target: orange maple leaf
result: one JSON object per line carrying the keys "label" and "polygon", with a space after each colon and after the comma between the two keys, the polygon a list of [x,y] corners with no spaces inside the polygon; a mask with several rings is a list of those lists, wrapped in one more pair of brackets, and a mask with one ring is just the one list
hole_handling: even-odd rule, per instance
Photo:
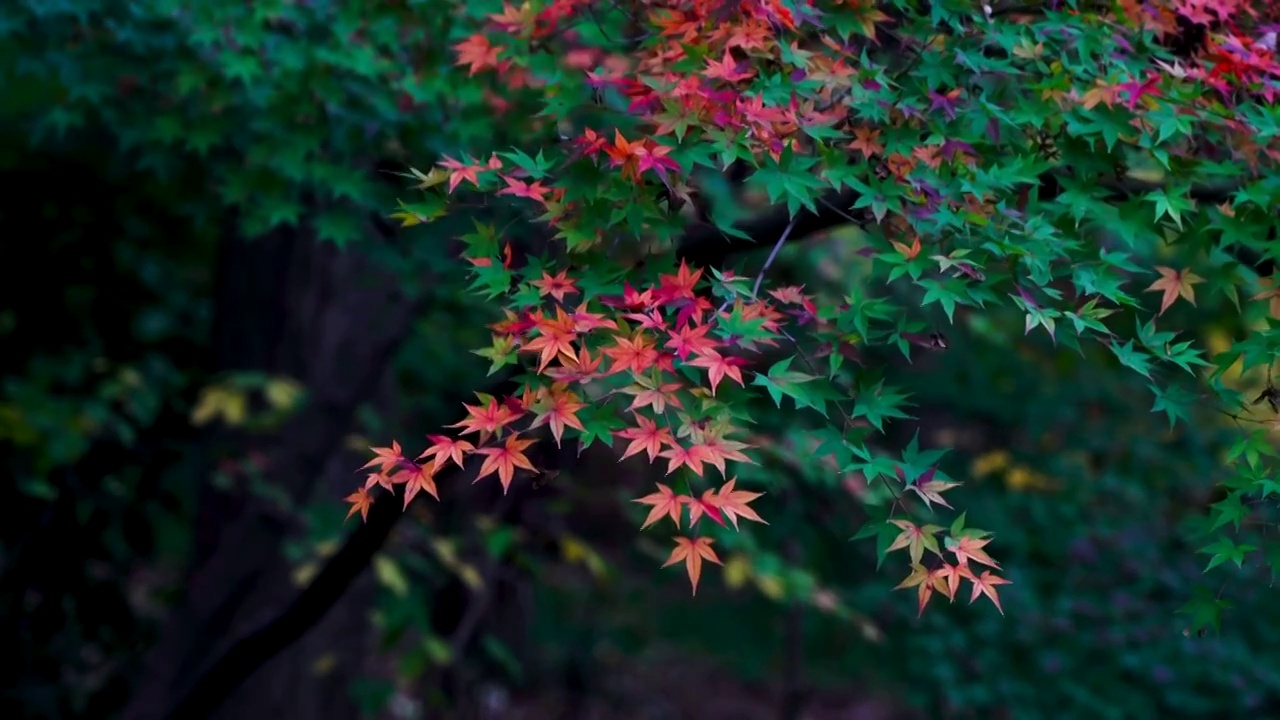
{"label": "orange maple leaf", "polygon": [[378,473],[383,474],[387,473],[406,461],[399,443],[393,440],[391,447],[371,447],[370,449],[376,456],[359,469],[366,469],[375,466],[379,466]]}
{"label": "orange maple leaf", "polygon": [[363,521],[367,521],[368,512],[373,500],[371,495],[365,488],[361,488],[344,499],[345,502],[351,503],[351,507],[345,518],[349,519],[355,512],[360,512]]}
{"label": "orange maple leaf", "polygon": [[459,468],[463,467],[465,455],[475,450],[475,446],[468,441],[441,435],[427,435],[432,444],[416,459],[420,462],[425,459],[434,458],[432,472],[438,472],[448,460],[452,460]]}
{"label": "orange maple leaf", "polygon": [[676,392],[683,387],[680,383],[676,382],[657,385],[648,381],[646,377],[640,377],[637,384],[633,384],[620,389],[624,393],[633,395],[634,399],[627,409],[629,411],[651,407],[655,413],[660,414],[664,412],[668,404],[676,408],[682,408],[682,404]]}
{"label": "orange maple leaf", "polygon": [[670,487],[660,483],[655,483],[659,491],[635,500],[632,502],[653,506],[640,529],[645,529],[667,514],[679,529],[681,522],[681,506],[690,499],[686,496],[676,494]]}
{"label": "orange maple leaf", "polygon": [[893,589],[905,589],[913,587],[918,588],[918,616],[922,615],[929,600],[935,591],[947,593],[947,581],[944,575],[945,571],[941,568],[930,570],[919,564],[912,564],[912,573]]}
{"label": "orange maple leaf", "polygon": [[909,245],[893,240],[890,241],[894,248],[907,260],[912,260],[918,256],[922,248],[919,236],[915,236],[912,243]]}
{"label": "orange maple leaf", "polygon": [[549,424],[553,437],[560,448],[562,435],[566,426],[585,433],[585,428],[576,413],[586,405],[579,401],[578,395],[563,389],[552,391],[550,398],[550,405],[544,410],[536,415],[530,427],[537,427],[544,424]]}
{"label": "orange maple leaf", "polygon": [[666,457],[669,461],[666,474],[670,474],[682,466],[686,466],[696,475],[702,476],[703,472],[703,462],[709,460],[709,455],[703,445],[693,445],[687,448],[673,441],[666,450],[658,453],[659,457]]}
{"label": "orange maple leaf", "polygon": [[404,496],[404,505],[406,509],[420,491],[424,491],[438,501],[439,499],[436,485],[433,478],[434,470],[431,466],[412,463],[413,469],[404,469],[391,480],[396,483],[405,483]]}
{"label": "orange maple leaf", "polygon": [[931,508],[933,503],[937,503],[942,506],[951,509],[950,505],[941,497],[941,493],[960,485],[960,482],[937,480],[931,480],[922,484],[913,483],[907,488],[920,496],[927,506]]}
{"label": "orange maple leaf", "polygon": [[769,524],[747,505],[765,494],[735,489],[736,478],[730,478],[716,493],[713,500],[714,505],[722,511],[732,524],[736,530],[738,529],[737,518],[741,517],[747,520]]}
{"label": "orange maple leaf", "polygon": [[641,331],[637,331],[632,337],[615,336],[613,345],[603,348],[602,352],[611,359],[612,363],[605,375],[611,375],[622,372],[627,371],[640,375],[657,363],[659,355],[652,338]]}
{"label": "orange maple leaf", "polygon": [[474,75],[482,70],[497,68],[499,64],[498,55],[504,49],[504,46],[494,46],[484,34],[478,33],[452,46],[459,56],[454,65],[468,66],[469,70],[468,75]]}
{"label": "orange maple leaf", "polygon": [[946,547],[957,557],[957,564],[967,567],[969,559],[999,570],[1000,566],[981,549],[990,542],[992,538],[979,538],[972,536],[964,536],[957,539],[949,537],[946,542]]}
{"label": "orange maple leaf", "polygon": [[680,536],[674,536],[676,545],[667,561],[661,566],[664,568],[683,561],[686,565],[692,588],[692,593],[695,597],[704,560],[723,565],[711,546],[714,540],[706,537],[692,539]]}
{"label": "orange maple leaf", "polygon": [[[553,276],[544,270],[540,279],[531,281],[531,285],[539,290],[539,297],[551,296],[558,302],[563,302],[566,294],[578,292],[573,280],[567,277],[567,270],[562,270]],[[578,319],[574,318],[576,324]]]}
{"label": "orange maple leaf", "polygon": [[1158,266],[1154,268],[1160,273],[1161,277],[1149,287],[1147,291],[1159,291],[1163,293],[1159,315],[1162,315],[1180,296],[1195,306],[1195,298],[1193,285],[1204,280],[1188,270],[1179,271],[1168,267]]}
{"label": "orange maple leaf", "polygon": [[537,471],[523,451],[536,441],[532,439],[522,439],[517,435],[513,434],[507,438],[502,447],[489,447],[479,448],[476,452],[486,456],[477,476],[476,481],[496,472],[502,485],[504,494],[508,491],[516,468],[520,468],[533,472]]}
{"label": "orange maple leaf", "polygon": [[990,571],[984,571],[980,577],[970,577],[973,584],[970,603],[976,600],[981,593],[987,595],[1003,616],[1003,610],[997,593],[996,586],[1004,584],[1011,584],[1011,582],[995,575]]}
{"label": "orange maple leaf", "polygon": [[556,306],[556,318],[548,318],[540,311],[534,314],[535,326],[540,335],[526,341],[522,349],[528,352],[539,352],[538,372],[542,372],[552,360],[558,357],[574,359],[576,353],[573,343],[577,335],[576,324],[572,316],[566,314],[563,307]]}
{"label": "orange maple leaf", "polygon": [[695,525],[704,513],[721,526],[725,526],[722,513],[717,503],[715,491],[711,489],[706,489],[699,498],[689,498],[690,524]]}
{"label": "orange maple leaf", "polygon": [[487,404],[483,406],[472,406],[464,404],[469,417],[461,422],[447,426],[464,428],[461,434],[480,433],[482,438],[499,431],[504,427],[519,418],[521,414],[505,403],[499,403],[496,398],[489,398]]}
{"label": "orange maple leaf", "polygon": [[713,350],[709,350],[684,363],[688,366],[704,368],[708,371],[708,378],[713,397],[719,383],[725,376],[731,378],[741,386],[745,386],[741,370],[746,361],[736,357],[726,357]]}
{"label": "orange maple leaf", "polygon": [[739,450],[749,447],[746,443],[725,439],[708,433],[703,436],[703,441],[697,445],[701,452],[700,456],[703,461],[717,468],[723,477],[726,475],[726,469],[725,462],[729,460],[748,463],[754,462]]}
{"label": "orange maple leaf", "polygon": [[1280,282],[1275,278],[1266,278],[1261,281],[1267,289],[1251,297],[1251,301],[1269,300],[1269,313],[1271,317],[1280,320]]}

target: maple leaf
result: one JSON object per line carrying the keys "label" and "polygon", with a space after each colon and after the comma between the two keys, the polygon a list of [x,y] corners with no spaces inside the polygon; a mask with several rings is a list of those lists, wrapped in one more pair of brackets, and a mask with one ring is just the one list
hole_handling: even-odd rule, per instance
{"label": "maple leaf", "polygon": [[699,498],[689,498],[690,524],[694,526],[704,514],[723,527],[725,526],[722,513],[717,503],[715,491],[709,488],[703,492]]}
{"label": "maple leaf", "polygon": [[536,441],[532,439],[523,439],[513,434],[508,437],[502,447],[489,447],[479,448],[476,452],[486,456],[475,481],[487,476],[496,472],[502,485],[504,494],[508,491],[516,468],[520,468],[536,473],[536,469],[522,452]]}
{"label": "maple leaf", "polygon": [[438,472],[448,460],[452,460],[459,468],[463,467],[465,455],[475,450],[475,446],[467,440],[455,439],[442,435],[427,435],[428,440],[432,443],[416,460],[420,462],[429,458],[434,458],[432,472]]}
{"label": "maple leaf", "polygon": [[966,567],[970,559],[999,570],[1000,566],[981,549],[991,542],[991,538],[981,538],[967,535],[959,538],[947,538],[946,547],[957,557],[957,564]]}
{"label": "maple leaf", "polygon": [[713,350],[709,350],[700,354],[692,360],[686,362],[686,366],[703,368],[707,370],[712,394],[714,395],[719,383],[725,377],[731,378],[741,386],[746,386],[740,369],[747,363],[739,357],[726,357]]}
{"label": "maple leaf", "polygon": [[522,413],[514,409],[506,403],[499,403],[496,398],[490,398],[485,406],[463,405],[468,413],[468,418],[460,422],[447,426],[464,428],[461,434],[480,433],[481,438],[486,438],[491,434],[499,432],[502,428],[518,419]]}
{"label": "maple leaf", "polygon": [[683,561],[686,566],[692,589],[692,593],[695,597],[704,560],[720,565],[724,565],[711,547],[713,540],[706,537],[692,539],[680,536],[674,536],[676,545],[667,561],[661,566],[664,568]]}
{"label": "maple leaf", "polygon": [[973,586],[970,601],[971,605],[981,594],[987,595],[1003,616],[1004,613],[995,587],[1003,584],[1012,584],[1007,580],[995,575],[990,571],[984,571],[980,577],[970,577]]}
{"label": "maple leaf", "polygon": [[921,251],[921,241],[919,236],[915,236],[912,243],[909,245],[891,239],[892,246],[907,260],[912,260],[918,256]]}
{"label": "maple leaf", "polygon": [[755,72],[748,62],[735,60],[728,48],[725,48],[722,60],[718,61],[708,58],[706,67],[703,72],[703,77],[710,79],[721,79],[731,83],[747,80],[755,76]]}
{"label": "maple leaf", "polygon": [[405,483],[404,496],[404,505],[406,509],[419,492],[424,491],[438,501],[439,497],[433,477],[434,470],[432,466],[411,463],[413,469],[405,469],[398,473],[396,477],[392,478],[393,483]]}
{"label": "maple leaf", "polygon": [[721,486],[711,502],[722,511],[736,530],[738,529],[737,518],[741,517],[747,520],[769,524],[747,505],[765,494],[735,489],[736,478],[731,478]]}
{"label": "maple leaf", "polygon": [[683,299],[694,300],[696,296],[695,289],[703,271],[701,269],[691,270],[683,258],[676,274],[660,274],[659,279],[659,286],[653,291],[653,296],[658,303],[667,304]]}
{"label": "maple leaf", "polygon": [[559,356],[559,366],[548,368],[544,373],[549,377],[558,382],[572,382],[583,383],[600,375],[599,366],[603,360],[603,356],[592,356],[586,347],[580,347],[575,357],[570,358],[563,355]]}
{"label": "maple leaf", "polygon": [[478,33],[452,46],[459,56],[454,65],[467,66],[469,70],[468,75],[474,75],[483,70],[497,68],[499,64],[498,55],[505,47],[492,45],[484,34]]}
{"label": "maple leaf", "polygon": [[1149,287],[1147,291],[1158,291],[1163,293],[1160,310],[1158,315],[1162,315],[1180,296],[1195,306],[1195,298],[1193,285],[1204,280],[1188,270],[1179,271],[1168,267],[1158,266],[1155,268],[1162,276]]}
{"label": "maple leaf", "polygon": [[669,427],[657,427],[656,422],[642,415],[635,414],[637,427],[625,429],[616,433],[617,436],[632,441],[621,457],[620,461],[643,450],[647,453],[648,458],[651,463],[657,458],[663,446],[676,444]]}
{"label": "maple leaf", "polygon": [[546,410],[536,414],[535,418],[530,427],[537,427],[543,424],[549,424],[556,445],[560,448],[562,435],[566,426],[585,433],[585,428],[576,413],[587,405],[579,401],[577,394],[561,389],[551,393],[550,404]]}
{"label": "maple leaf", "polygon": [[375,466],[379,467],[378,474],[386,474],[391,470],[407,461],[398,442],[393,440],[391,447],[371,447],[370,449],[376,456],[359,469],[363,470]]}
{"label": "maple leaf", "polygon": [[962,483],[951,481],[931,480],[922,484],[912,484],[907,488],[919,495],[928,507],[932,508],[932,502],[950,509],[950,505],[941,497],[941,493],[960,485]]}
{"label": "maple leaf", "polygon": [[687,448],[679,443],[672,442],[668,448],[657,454],[669,460],[666,474],[670,474],[682,466],[688,467],[696,475],[700,476],[704,473],[702,463],[707,460],[709,456],[704,446],[695,444]]}
{"label": "maple leaf", "polygon": [[634,399],[627,409],[629,411],[651,407],[656,414],[664,413],[668,404],[676,408],[682,408],[682,404],[676,392],[684,386],[677,382],[657,385],[642,377],[637,379],[637,383],[623,388],[622,392],[633,395]]}
{"label": "maple leaf", "polygon": [[932,525],[918,526],[908,520],[891,518],[890,522],[902,530],[885,552],[890,552],[904,548],[908,549],[912,565],[919,565],[926,549],[941,557],[940,551],[935,534],[943,530],[940,526]]}
{"label": "maple leaf", "polygon": [[538,372],[542,372],[550,362],[558,357],[573,359],[577,356],[573,343],[577,336],[576,323],[573,317],[565,313],[563,307],[557,306],[555,318],[548,318],[539,310],[534,316],[534,327],[540,335],[526,341],[522,349],[528,352],[539,352]]}
{"label": "maple leaf", "polygon": [[366,481],[363,487],[366,491],[372,488],[376,485],[382,487],[390,492],[394,490],[394,486],[392,480],[389,476],[379,472],[368,473]]}
{"label": "maple leaf", "polygon": [[694,325],[688,324],[675,331],[669,331],[670,338],[664,347],[672,349],[681,361],[685,361],[691,353],[704,354],[713,351],[718,342],[706,336],[712,325]]}
{"label": "maple leaf", "polygon": [[914,587],[918,589],[918,617],[922,615],[925,608],[932,595],[936,591],[947,593],[947,582],[943,575],[944,571],[940,568],[930,570],[919,564],[913,564],[911,573],[893,589],[908,589]]}
{"label": "maple leaf", "polygon": [[364,488],[360,488],[343,500],[352,504],[346,516],[347,519],[357,512],[361,513],[362,520],[367,521],[367,515],[373,500],[371,494]]}
{"label": "maple leaf", "polygon": [[749,447],[744,443],[722,438],[705,432],[703,439],[698,445],[702,452],[702,460],[718,469],[724,478],[726,471],[725,462],[730,460],[739,462],[754,463],[751,459],[739,450]]}
{"label": "maple leaf", "polygon": [[668,515],[679,529],[681,522],[681,506],[691,499],[686,496],[676,494],[669,486],[659,483],[655,483],[659,491],[635,500],[633,502],[653,506],[640,529],[643,530],[659,520],[664,515]]}
{"label": "maple leaf", "polygon": [[[575,282],[567,277],[567,270],[562,270],[553,276],[544,270],[540,279],[529,283],[538,289],[540,297],[550,296],[558,302],[563,302],[566,294],[577,292]],[[572,316],[576,330],[580,319]]]}
{"label": "maple leaf", "polygon": [[609,375],[627,371],[637,375],[642,374],[658,361],[659,354],[654,345],[654,339],[638,330],[632,337],[615,336],[613,345],[603,348],[602,352],[612,360],[611,368],[604,374]]}
{"label": "maple leaf", "polygon": [[1269,300],[1269,305],[1268,309],[1271,317],[1280,320],[1280,281],[1274,278],[1266,278],[1261,281],[1267,289],[1251,297],[1251,301]]}

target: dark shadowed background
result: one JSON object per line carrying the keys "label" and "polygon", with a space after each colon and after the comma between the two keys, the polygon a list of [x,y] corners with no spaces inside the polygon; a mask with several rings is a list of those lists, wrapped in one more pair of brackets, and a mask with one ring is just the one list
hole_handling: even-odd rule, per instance
{"label": "dark shadowed background", "polygon": [[[1175,611],[1196,593],[1205,558],[1175,538],[1179,523],[1203,513],[1229,436],[1214,414],[1171,431],[1138,376],[1099,359],[1056,350],[1042,334],[1023,337],[1021,315],[959,315],[946,352],[884,363],[915,394],[917,420],[895,423],[888,442],[955,448],[942,463],[965,484],[963,506],[997,537],[1011,584],[1003,589],[1004,618],[989,604],[938,606],[917,620],[913,593],[890,591],[899,578],[875,571],[874,547],[847,541],[863,520],[864,486],[829,469],[766,460],[751,478],[768,484],[771,524],[726,552],[693,600],[679,569],[659,570],[667,538],[637,532],[639,509],[627,501],[651,488],[656,470],[598,448],[541,460],[562,472],[522,478],[505,498],[490,481],[442,486],[443,502],[418,501],[400,522],[394,504],[382,503],[364,526],[343,516],[369,445],[410,444],[460,418],[460,403],[502,383],[471,350],[485,346],[495,310],[465,289],[454,237],[482,222],[506,221],[496,210],[460,208],[428,226],[402,229],[386,219],[410,184],[396,173],[454,154],[525,142],[518,120],[493,112],[487,83],[452,68],[452,4],[355,2],[160,2],[14,0],[0,8],[0,445],[9,482],[0,514],[0,648],[5,649],[0,708],[6,718],[369,718],[991,718],[1280,717],[1280,625],[1269,577],[1244,572],[1217,592],[1233,604],[1220,632],[1198,637]],[[778,281],[861,272],[836,231],[779,259]],[[1178,307],[1212,345],[1231,333],[1223,298],[1203,298],[1198,308]],[[806,434],[764,405],[754,410],[761,437],[803,448]]]}

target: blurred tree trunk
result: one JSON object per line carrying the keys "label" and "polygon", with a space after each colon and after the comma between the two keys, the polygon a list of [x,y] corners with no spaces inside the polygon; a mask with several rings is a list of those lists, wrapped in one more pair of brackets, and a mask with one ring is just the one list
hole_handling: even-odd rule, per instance
{"label": "blurred tree trunk", "polygon": [[[319,492],[337,496],[351,491],[357,459],[344,445],[358,407],[367,402],[386,412],[397,394],[388,367],[419,308],[355,251],[344,251],[294,229],[247,241],[228,234],[220,253],[214,325],[215,364],[219,370],[250,370],[291,377],[306,387],[307,401],[276,433],[266,436],[211,429],[202,442],[205,472],[200,493],[195,545],[182,606],[177,607],[148,659],[125,717],[134,720],[161,718],[205,667],[234,641],[281,610],[298,592],[281,550],[284,540],[299,530],[294,519],[264,499],[242,492],[217,490],[208,480],[221,457],[244,458],[256,452],[266,457],[264,476],[297,506]],[[306,638],[268,662],[230,697],[215,716],[225,718],[353,718],[357,713],[347,687],[361,672],[370,638],[367,614],[372,585],[365,576]]]}

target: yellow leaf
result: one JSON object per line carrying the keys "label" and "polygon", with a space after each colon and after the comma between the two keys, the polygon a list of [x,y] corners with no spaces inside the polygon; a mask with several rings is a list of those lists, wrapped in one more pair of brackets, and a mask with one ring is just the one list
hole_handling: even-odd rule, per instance
{"label": "yellow leaf", "polygon": [[455,570],[459,577],[467,587],[474,591],[482,590],[484,582],[480,573],[473,565],[462,563]]}
{"label": "yellow leaf", "polygon": [[191,415],[191,422],[197,426],[201,426],[220,417],[227,425],[234,426],[242,425],[248,415],[248,405],[245,393],[222,386],[210,386],[203,389]]}
{"label": "yellow leaf", "polygon": [[379,583],[386,587],[399,597],[406,597],[409,592],[408,582],[400,567],[390,558],[385,555],[379,554],[373,558],[375,576]]}
{"label": "yellow leaf", "polygon": [[751,563],[742,554],[735,554],[727,559],[724,565],[722,573],[724,581],[727,587],[735,590],[743,587],[750,578],[752,573]]}
{"label": "yellow leaf", "polygon": [[778,601],[785,597],[785,588],[780,578],[772,575],[759,574],[755,578],[755,582],[761,593],[771,600]]}
{"label": "yellow leaf", "polygon": [[1008,451],[1004,449],[998,449],[983,454],[974,459],[971,468],[971,474],[977,479],[1003,470],[1008,467],[1011,461],[1011,457]]}
{"label": "yellow leaf", "polygon": [[332,539],[323,541],[317,544],[315,548],[315,554],[321,558],[327,558],[333,555],[338,548],[338,542]]}
{"label": "yellow leaf", "polygon": [[1054,489],[1053,483],[1044,475],[1022,465],[1016,465],[1005,474],[1005,483],[1008,488],[1014,491],[1020,491],[1035,490],[1042,491]]}
{"label": "yellow leaf", "polygon": [[268,381],[264,388],[264,394],[269,404],[276,410],[287,410],[296,406],[301,397],[303,389],[299,383],[289,378],[283,377],[277,377]]}
{"label": "yellow leaf", "polygon": [[310,584],[318,572],[319,568],[317,561],[309,561],[294,569],[292,573],[291,578],[294,584],[299,587],[304,587]]}
{"label": "yellow leaf", "polygon": [[598,553],[584,542],[574,536],[566,536],[561,539],[561,550],[563,559],[570,564],[584,564],[590,573],[597,579],[604,577],[607,572],[607,566]]}
{"label": "yellow leaf", "polygon": [[312,673],[317,676],[324,676],[332,672],[337,665],[337,655],[332,652],[328,652],[321,655],[314,660],[311,667]]}

